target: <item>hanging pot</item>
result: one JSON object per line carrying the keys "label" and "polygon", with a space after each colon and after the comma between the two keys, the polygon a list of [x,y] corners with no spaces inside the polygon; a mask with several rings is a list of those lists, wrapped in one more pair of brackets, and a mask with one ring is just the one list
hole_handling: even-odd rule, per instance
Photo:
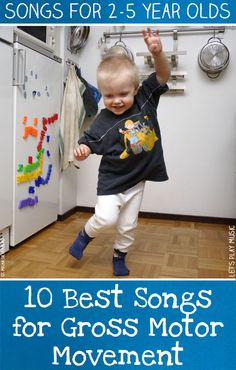
{"label": "hanging pot", "polygon": [[90,29],[90,27],[88,26],[77,26],[75,27],[71,27],[70,46],[70,50],[72,53],[76,53],[81,49],[82,49],[87,41],[89,35]]}
{"label": "hanging pot", "polygon": [[217,78],[223,70],[225,70],[229,63],[229,58],[230,56],[228,48],[224,45],[220,39],[216,37],[211,37],[208,41],[206,45],[204,45],[199,54],[198,58],[198,62],[201,69],[206,73],[208,77],[213,78]]}
{"label": "hanging pot", "polygon": [[132,52],[126,45],[123,41],[117,41],[114,45],[107,50],[106,55],[113,55],[122,54],[128,56],[133,62],[134,60],[134,56]]}

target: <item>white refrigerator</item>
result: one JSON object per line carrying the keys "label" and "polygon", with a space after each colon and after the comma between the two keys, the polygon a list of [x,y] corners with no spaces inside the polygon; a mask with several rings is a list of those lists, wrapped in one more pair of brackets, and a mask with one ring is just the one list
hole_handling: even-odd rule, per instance
{"label": "white refrigerator", "polygon": [[61,100],[61,60],[53,55],[44,55],[42,51],[37,52],[37,45],[29,47],[22,37],[20,41],[14,41],[13,84],[13,169],[13,218],[10,230],[10,245],[14,246],[45,227],[57,220],[58,210],[59,158],[58,141],[60,104]]}
{"label": "white refrigerator", "polygon": [[0,110],[1,114],[0,125],[0,148],[1,152],[0,157],[0,172],[1,170],[0,179],[1,177],[0,184],[0,254],[4,254],[9,248],[9,228],[12,223],[12,191],[13,187],[12,178],[12,151],[13,143],[12,139],[13,131],[12,121],[13,117],[12,111],[13,101],[12,78],[13,60],[13,28],[11,27],[0,26],[0,62],[1,66],[0,71]]}

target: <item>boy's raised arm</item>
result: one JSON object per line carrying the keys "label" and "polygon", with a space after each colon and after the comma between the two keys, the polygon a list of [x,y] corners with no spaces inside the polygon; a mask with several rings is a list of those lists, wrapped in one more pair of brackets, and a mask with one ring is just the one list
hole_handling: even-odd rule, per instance
{"label": "boy's raised arm", "polygon": [[169,62],[165,53],[163,50],[162,44],[159,36],[159,32],[157,29],[154,34],[150,28],[147,29],[142,31],[144,39],[144,40],[148,48],[148,49],[152,55],[153,56],[155,69],[158,81],[163,85],[166,83],[170,75],[170,69]]}

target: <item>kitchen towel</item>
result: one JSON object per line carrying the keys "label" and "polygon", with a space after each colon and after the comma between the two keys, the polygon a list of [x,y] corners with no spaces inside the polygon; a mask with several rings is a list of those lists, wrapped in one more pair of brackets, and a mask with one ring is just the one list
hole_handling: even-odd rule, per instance
{"label": "kitchen towel", "polygon": [[77,167],[77,162],[74,157],[73,151],[77,144],[79,137],[79,131],[83,124],[85,116],[85,110],[83,102],[83,94],[85,90],[85,86],[79,78],[77,77],[74,65],[70,65],[68,68],[68,74],[66,82],[64,93],[61,114],[61,123],[60,128],[59,141],[61,160],[61,169],[64,170],[70,165],[73,164]]}
{"label": "kitchen towel", "polygon": [[83,78],[81,73],[81,69],[77,67],[75,67],[75,68],[77,75],[81,81],[85,86],[85,90],[83,96],[83,101],[85,109],[86,115],[88,117],[94,116],[97,114],[98,108],[98,103],[101,98],[101,95],[98,89],[90,84]]}

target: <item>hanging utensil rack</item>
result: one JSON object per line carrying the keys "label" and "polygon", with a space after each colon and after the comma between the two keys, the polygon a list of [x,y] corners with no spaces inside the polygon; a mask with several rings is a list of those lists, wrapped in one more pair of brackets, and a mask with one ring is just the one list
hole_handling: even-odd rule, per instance
{"label": "hanging utensil rack", "polygon": [[[203,32],[207,32],[224,33],[226,28],[225,26],[214,26],[204,27],[206,26],[200,27],[191,27],[187,26],[185,27],[179,27],[164,29],[159,30],[159,34],[168,34],[172,33],[172,35],[175,30],[179,33],[188,33]],[[133,36],[142,36],[142,31],[125,31],[121,30],[123,31],[104,32],[103,35],[105,41],[111,37],[120,37],[120,36],[124,37]]]}

